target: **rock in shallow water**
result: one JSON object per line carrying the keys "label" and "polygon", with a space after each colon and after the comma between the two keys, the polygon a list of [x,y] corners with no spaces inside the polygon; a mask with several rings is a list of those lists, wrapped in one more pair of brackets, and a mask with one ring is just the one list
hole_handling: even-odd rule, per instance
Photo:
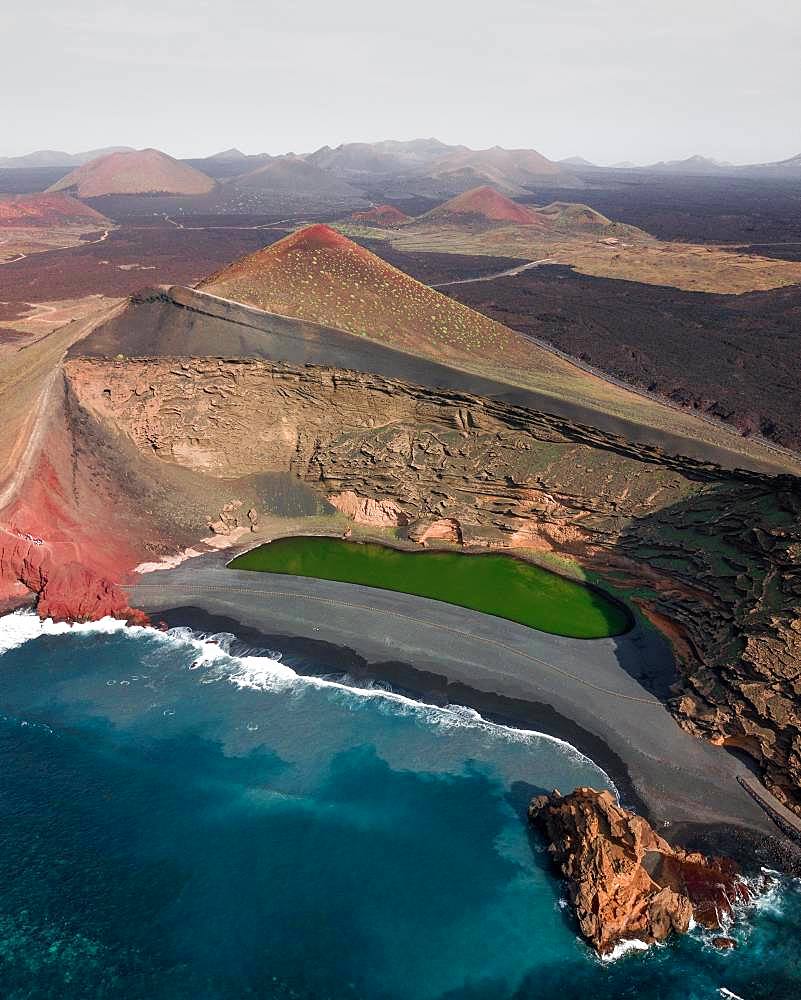
{"label": "rock in shallow water", "polygon": [[693,920],[710,929],[721,929],[738,902],[746,901],[750,894],[734,862],[672,847],[643,818],[621,807],[610,792],[581,787],[564,797],[558,791],[532,799],[529,808],[529,821],[546,833],[554,860],[567,880],[571,901],[583,936],[602,955],[610,953],[621,942],[637,939],[649,944],[666,939],[672,933],[687,933]]}

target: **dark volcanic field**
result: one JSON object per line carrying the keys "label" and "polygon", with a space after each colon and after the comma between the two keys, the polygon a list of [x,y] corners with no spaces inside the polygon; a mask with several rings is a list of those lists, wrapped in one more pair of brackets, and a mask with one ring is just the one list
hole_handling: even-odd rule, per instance
{"label": "dark volcanic field", "polygon": [[[569,193],[570,200],[584,202],[611,218],[642,228],[660,239],[698,242],[751,244],[762,241],[797,244],[786,249],[796,255],[801,247],[801,183],[785,181],[763,181],[741,178],[666,175],[636,171],[578,171],[588,187]],[[566,191],[542,187],[520,201],[541,204],[554,200],[565,200]],[[783,256],[780,247],[774,245],[772,256]]]}
{"label": "dark volcanic field", "polygon": [[[178,219],[186,228],[180,228],[162,219],[125,222],[103,242],[65,250],[32,254],[23,261],[0,266],[1,298],[9,305],[0,305],[0,320],[19,314],[18,303],[71,299],[99,293],[111,297],[126,296],[144,287],[160,284],[191,285],[242,256],[256,251],[282,238],[293,228],[295,224],[273,228],[247,228],[273,224],[277,219],[261,217],[198,217]],[[517,261],[505,258],[476,257],[444,254],[400,254],[384,242],[371,241],[368,245],[378,255],[430,283],[492,273],[514,265]]]}
{"label": "dark volcanic field", "polygon": [[586,276],[562,266],[541,267],[512,278],[449,287],[442,290],[462,302],[519,331],[551,343],[567,353],[631,383],[732,423],[745,433],[758,433],[791,449],[801,449],[801,413],[798,404],[801,381],[801,285],[737,296],[680,291],[674,288]]}
{"label": "dark volcanic field", "polygon": [[515,267],[521,263],[520,258],[494,257],[479,255],[468,255],[444,253],[400,251],[394,248],[387,241],[359,239],[357,242],[389,263],[425,284],[432,284],[468,278],[480,277]]}
{"label": "dark volcanic field", "polygon": [[42,191],[66,175],[70,168],[56,167],[41,167],[37,168],[0,168],[0,194],[25,194]]}
{"label": "dark volcanic field", "polygon": [[[160,219],[125,223],[101,243],[60,251],[50,251],[31,255],[22,261],[2,266],[0,273],[4,300],[14,302],[70,299],[98,293],[112,297],[125,296],[145,286],[163,283],[192,284],[241,256],[253,252],[285,235],[285,229],[220,228],[216,229],[180,229]],[[263,218],[255,221],[238,217],[230,225],[255,225],[270,221]],[[204,220],[186,220],[186,225],[203,226]],[[220,227],[230,220],[215,218],[213,225]]]}

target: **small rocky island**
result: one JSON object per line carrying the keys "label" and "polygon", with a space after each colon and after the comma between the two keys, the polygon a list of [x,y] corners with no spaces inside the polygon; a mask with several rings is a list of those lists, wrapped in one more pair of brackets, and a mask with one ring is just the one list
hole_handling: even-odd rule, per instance
{"label": "small rocky island", "polygon": [[[696,923],[710,930],[723,930],[737,905],[748,901],[752,893],[731,859],[713,858],[671,846],[644,819],[620,806],[610,792],[582,787],[563,797],[558,791],[532,798],[528,813],[530,822],[548,836],[550,853],[568,883],[569,895],[582,934],[601,956],[610,954],[616,946],[631,940],[650,944],[665,940],[673,933],[684,934]],[[723,936],[713,939],[717,947],[733,947],[731,938]]]}

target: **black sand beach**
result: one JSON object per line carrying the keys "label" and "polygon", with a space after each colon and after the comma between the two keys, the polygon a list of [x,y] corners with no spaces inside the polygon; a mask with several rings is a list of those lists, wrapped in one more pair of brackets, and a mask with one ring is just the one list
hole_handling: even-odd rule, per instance
{"label": "black sand beach", "polygon": [[752,776],[747,764],[724,749],[699,741],[680,728],[660,701],[676,671],[670,646],[656,631],[639,623],[626,635],[601,640],[576,640],[550,635],[497,618],[423,598],[341,583],[226,569],[230,551],[191,559],[176,568],[145,574],[130,590],[132,602],[171,627],[181,625],[203,632],[233,632],[243,649],[280,650],[284,661],[302,674],[347,675],[357,682],[376,681],[433,704],[457,704],[472,708],[491,720],[540,731],[567,741],[604,768],[618,787],[623,803],[644,814],[669,839],[728,852],[744,863],[780,865],[786,870],[801,870],[801,855],[737,779]]}

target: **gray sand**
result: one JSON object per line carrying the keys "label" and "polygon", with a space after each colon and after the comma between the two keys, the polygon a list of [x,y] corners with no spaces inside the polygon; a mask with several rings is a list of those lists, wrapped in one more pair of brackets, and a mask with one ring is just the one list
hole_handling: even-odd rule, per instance
{"label": "gray sand", "polygon": [[639,624],[625,636],[598,640],[577,640],[550,635],[498,618],[427,599],[348,584],[279,575],[225,569],[230,553],[192,559],[175,569],[146,574],[131,590],[132,602],[158,618],[161,610],[193,607],[272,636],[299,637],[350,649],[365,660],[374,676],[382,676],[382,664],[402,662],[414,670],[443,676],[463,694],[463,702],[485,707],[493,696],[531,705],[530,727],[542,729],[543,705],[590,735],[586,747],[602,743],[623,763],[628,774],[629,799],[644,808],[653,822],[668,834],[671,824],[727,825],[774,836],[778,830],[736,779],[750,774],[746,766],[726,750],[698,740],[679,728],[662,703],[639,682],[649,676],[663,676],[672,669],[672,653],[666,641],[656,632]]}

